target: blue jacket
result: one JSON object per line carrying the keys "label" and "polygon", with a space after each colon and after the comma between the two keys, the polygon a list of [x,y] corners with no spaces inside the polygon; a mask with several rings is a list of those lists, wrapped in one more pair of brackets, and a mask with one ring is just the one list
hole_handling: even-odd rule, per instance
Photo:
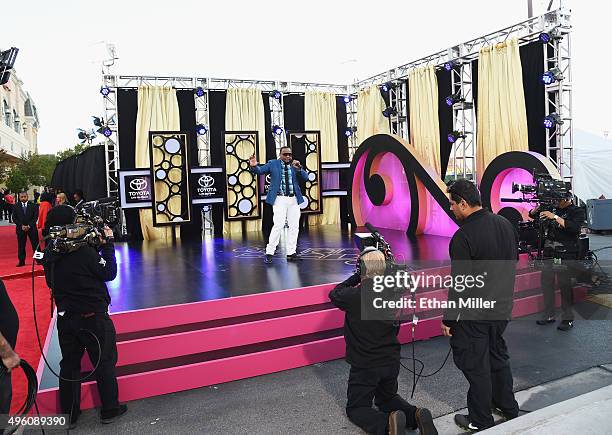
{"label": "blue jacket", "polygon": [[[278,159],[267,161],[267,164],[260,165],[250,168],[251,171],[259,175],[270,174],[270,183],[269,190],[266,196],[266,202],[272,206],[281,188],[281,177],[283,172],[282,161]],[[299,184],[298,175],[302,181],[306,181],[308,178],[307,172],[303,169],[298,170],[292,166],[292,173],[294,193],[299,205],[304,201]]]}

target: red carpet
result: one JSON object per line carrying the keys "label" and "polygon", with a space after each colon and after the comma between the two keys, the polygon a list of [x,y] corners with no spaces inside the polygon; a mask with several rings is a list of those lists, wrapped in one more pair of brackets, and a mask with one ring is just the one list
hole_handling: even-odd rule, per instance
{"label": "red carpet", "polygon": [[[22,267],[15,267],[18,262],[17,253],[17,241],[14,225],[0,227],[0,277],[4,280],[11,278],[25,276],[30,273],[33,260],[32,257],[33,254],[29,239],[26,242],[26,266]],[[42,272],[42,267],[37,265],[34,270],[39,274]]]}
{"label": "red carpet", "polygon": [[[27,361],[36,372],[40,358],[40,352],[34,328],[31,284],[32,250],[28,240],[27,247],[26,266],[17,268],[17,244],[14,225],[6,227],[0,227],[0,277],[4,282],[10,297],[18,313],[20,324],[17,342],[15,350],[21,358]],[[46,285],[41,266],[36,266],[35,289],[38,326],[43,346],[45,340],[50,321],[50,303],[49,290]],[[27,383],[22,371],[18,368],[13,375],[13,399],[11,412],[15,412],[25,401],[27,389]]]}

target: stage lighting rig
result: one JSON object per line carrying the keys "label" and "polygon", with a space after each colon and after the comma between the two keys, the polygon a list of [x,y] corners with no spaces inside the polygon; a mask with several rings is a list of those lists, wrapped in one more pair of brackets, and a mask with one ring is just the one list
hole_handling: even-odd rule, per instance
{"label": "stage lighting rig", "polygon": [[199,125],[196,125],[196,133],[199,135],[204,135],[207,133],[208,129],[205,125],[201,124],[197,124]]}
{"label": "stage lighting rig", "polygon": [[454,60],[450,60],[450,61],[444,63],[443,67],[446,71],[450,72],[451,70],[457,66],[459,66],[459,64],[458,62]]}
{"label": "stage lighting rig", "polygon": [[81,139],[81,144],[83,144],[87,143],[91,145],[92,141],[96,138],[96,133],[93,129],[89,130],[85,130],[80,128],[78,130],[77,128],[78,134],[78,138]]}
{"label": "stage lighting rig", "polygon": [[390,91],[390,90],[395,88],[396,86],[394,83],[390,82],[386,82],[381,85],[380,88],[385,93]]}
{"label": "stage lighting rig", "polygon": [[345,130],[345,136],[348,137],[352,136],[356,131],[358,129],[355,127],[347,127]]}
{"label": "stage lighting rig", "polygon": [[107,97],[110,93],[111,92],[110,88],[104,86],[100,88],[100,92],[102,96]]}
{"label": "stage lighting rig", "polygon": [[11,47],[9,50],[0,51],[0,85],[4,85],[9,81],[10,77],[11,70],[13,69],[15,62],[19,49],[15,47]]}
{"label": "stage lighting rig", "polygon": [[543,73],[541,79],[544,84],[547,85],[553,84],[554,82],[562,80],[564,77],[561,71],[558,67],[556,67]]}
{"label": "stage lighting rig", "polygon": [[562,118],[555,112],[553,112],[544,118],[543,123],[544,127],[548,129],[553,129],[557,127],[558,125],[562,125],[564,122]]}
{"label": "stage lighting rig", "polygon": [[461,91],[459,91],[445,98],[446,104],[450,107],[451,107],[455,104],[461,102],[465,102],[465,97],[464,99],[461,95]]}
{"label": "stage lighting rig", "polygon": [[343,100],[345,104],[349,104],[351,101],[355,99],[355,97],[351,95],[345,95],[343,98]]}
{"label": "stage lighting rig", "polygon": [[201,87],[197,87],[194,92],[197,97],[203,97],[205,94],[205,92],[203,88]]}
{"label": "stage lighting rig", "polygon": [[555,39],[561,39],[563,36],[558,28],[554,28],[548,32],[544,32],[540,33],[539,38],[540,42],[546,44]]}
{"label": "stage lighting rig", "polygon": [[282,127],[278,126],[279,125],[274,125],[272,128],[272,132],[276,135],[280,135],[284,132],[283,131]]}
{"label": "stage lighting rig", "polygon": [[273,90],[271,93],[271,95],[274,99],[279,100],[281,99],[282,93],[278,90]]}
{"label": "stage lighting rig", "polygon": [[104,122],[100,117],[94,116],[93,117],[93,124],[97,127],[102,127],[104,126]]}
{"label": "stage lighting rig", "polygon": [[397,115],[397,111],[395,107],[389,106],[382,111],[383,116],[387,117],[388,118],[392,116]]}
{"label": "stage lighting rig", "polygon": [[456,142],[457,140],[462,139],[466,137],[466,135],[464,132],[456,131],[452,131],[454,132],[448,134],[447,137],[448,142],[451,143],[451,144]]}

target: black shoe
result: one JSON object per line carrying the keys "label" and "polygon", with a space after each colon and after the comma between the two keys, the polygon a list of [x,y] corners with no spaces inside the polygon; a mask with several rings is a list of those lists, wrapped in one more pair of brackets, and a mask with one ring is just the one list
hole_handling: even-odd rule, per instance
{"label": "black shoe", "polygon": [[427,408],[417,408],[415,412],[415,417],[419,431],[419,435],[437,435],[438,433],[435,427],[431,413]]}
{"label": "black shoe", "polygon": [[267,264],[272,264],[272,255],[268,254],[266,254],[264,259],[264,263]]}
{"label": "black shoe", "polygon": [[498,407],[493,407],[492,409],[492,413],[494,413],[501,417],[505,421],[507,421],[515,418],[519,416],[517,414],[516,416],[508,414],[503,411]]}
{"label": "black shoe", "polygon": [[100,420],[102,424],[108,424],[113,422],[127,412],[127,405],[121,403],[118,408],[106,411],[102,410],[100,414]]}
{"label": "black shoe", "polygon": [[25,266],[25,262],[21,262],[21,261],[15,266],[17,267],[21,267]]}
{"label": "black shoe", "polygon": [[471,423],[469,419],[469,415],[456,414],[454,417],[454,421],[457,426],[461,427],[461,428],[470,432],[477,432],[484,429],[478,427],[472,423]]}
{"label": "black shoe", "polygon": [[406,417],[403,411],[394,411],[389,414],[388,423],[388,431],[389,435],[394,435],[405,434],[406,426]]}
{"label": "black shoe", "polygon": [[295,254],[287,255],[287,261],[297,261],[301,260],[297,253],[293,253]]}
{"label": "black shoe", "polygon": [[557,327],[558,330],[564,331],[568,331],[573,328],[573,321],[566,320],[562,320]]}
{"label": "black shoe", "polygon": [[548,317],[536,321],[537,324],[540,325],[547,325],[555,322],[556,321],[554,317]]}

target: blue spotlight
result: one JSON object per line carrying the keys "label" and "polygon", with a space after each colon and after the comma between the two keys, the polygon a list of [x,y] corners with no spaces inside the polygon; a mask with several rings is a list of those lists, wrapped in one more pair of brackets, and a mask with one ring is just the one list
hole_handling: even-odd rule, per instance
{"label": "blue spotlight", "polygon": [[459,90],[458,92],[447,97],[446,97],[445,101],[448,106],[452,106],[456,103],[465,101],[465,99],[461,97],[461,93]]}
{"label": "blue spotlight", "polygon": [[276,90],[273,90],[271,93],[271,95],[274,99],[279,100],[280,100],[282,95],[280,91]]}
{"label": "blue spotlight", "polygon": [[198,135],[202,135],[206,134],[208,130],[206,126],[202,124],[198,124],[197,126],[196,124],[196,132]]}
{"label": "blue spotlight", "polygon": [[349,95],[347,95],[343,97],[343,99],[344,103],[348,104],[352,101],[352,97]]}
{"label": "blue spotlight", "polygon": [[277,135],[281,135],[283,131],[282,127],[278,126],[279,125],[274,125],[272,129],[273,133]]}
{"label": "blue spotlight", "polygon": [[395,107],[390,106],[385,109],[384,109],[382,113],[383,115],[384,116],[388,118],[392,116],[397,115],[397,111]]}
{"label": "blue spotlight", "polygon": [[100,93],[105,97],[109,95],[111,91],[109,87],[104,86],[100,88]]}
{"label": "blue spotlight", "polygon": [[550,85],[556,81],[563,79],[563,76],[560,70],[560,69],[556,67],[552,69],[543,73],[541,78],[542,82],[546,85]]}
{"label": "blue spotlight", "polygon": [[347,127],[345,130],[345,136],[348,137],[352,136],[356,130],[356,127]]}
{"label": "blue spotlight", "polygon": [[452,131],[454,132],[448,134],[447,137],[448,142],[452,144],[453,143],[454,143],[458,140],[466,137],[465,133],[458,131]]}
{"label": "blue spotlight", "polygon": [[202,87],[198,87],[195,89],[195,93],[197,97],[203,97],[205,94],[205,92],[203,88]]}
{"label": "blue spotlight", "polygon": [[554,112],[544,118],[543,123],[544,127],[547,129],[553,129],[560,125],[564,122],[559,115],[555,112]]}
{"label": "blue spotlight", "polygon": [[445,61],[444,66],[443,64],[445,70],[450,72],[457,64],[457,62],[453,60],[450,61],[446,62]]}
{"label": "blue spotlight", "polygon": [[108,126],[104,126],[102,130],[102,134],[106,137],[110,137],[112,135],[112,131]]}
{"label": "blue spotlight", "polygon": [[388,82],[381,84],[380,89],[384,92],[389,92],[392,88],[393,90],[394,86],[393,83],[389,82]]}
{"label": "blue spotlight", "polygon": [[551,38],[550,34],[546,32],[540,33],[539,38],[539,39],[542,43],[546,43],[550,42]]}

